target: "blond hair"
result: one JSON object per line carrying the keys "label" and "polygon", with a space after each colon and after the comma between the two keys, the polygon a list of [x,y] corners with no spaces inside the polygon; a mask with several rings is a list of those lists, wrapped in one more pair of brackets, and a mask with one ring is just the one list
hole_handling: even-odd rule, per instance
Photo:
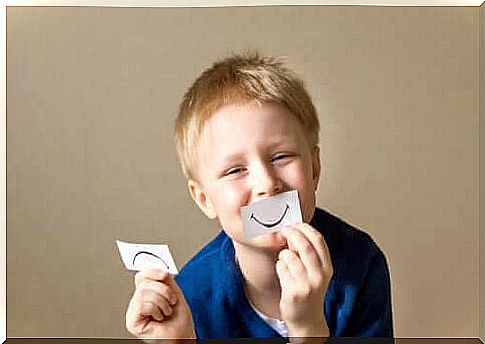
{"label": "blond hair", "polygon": [[318,144],[319,123],[316,111],[309,95],[305,89],[302,80],[293,72],[285,67],[282,60],[274,57],[262,56],[255,52],[236,54],[214,63],[211,68],[205,70],[195,81],[185,94],[180,105],[175,127],[175,144],[184,174],[189,179],[196,179],[195,167],[197,142],[204,124],[212,114],[224,105],[237,103],[242,105],[251,101],[256,101],[260,103],[275,103],[285,106],[297,119],[302,125],[308,137],[308,142],[312,147]]}

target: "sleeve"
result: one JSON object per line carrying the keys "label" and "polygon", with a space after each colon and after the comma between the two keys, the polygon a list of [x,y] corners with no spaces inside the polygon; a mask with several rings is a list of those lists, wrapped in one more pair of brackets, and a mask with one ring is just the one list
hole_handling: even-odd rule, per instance
{"label": "sleeve", "polygon": [[348,329],[346,336],[353,337],[377,337],[394,338],[393,328],[390,275],[386,259],[382,251],[379,248],[377,254],[373,256],[370,261],[366,276],[364,278],[359,291],[356,297],[355,304],[347,329]]}

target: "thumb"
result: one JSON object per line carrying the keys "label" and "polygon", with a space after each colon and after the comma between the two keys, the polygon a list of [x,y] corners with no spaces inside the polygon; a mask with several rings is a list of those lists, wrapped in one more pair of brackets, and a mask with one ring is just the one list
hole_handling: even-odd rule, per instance
{"label": "thumb", "polygon": [[164,280],[165,283],[172,288],[173,288],[173,290],[179,293],[181,293],[181,291],[177,284],[175,280],[174,275],[170,274],[168,274],[166,278]]}
{"label": "thumb", "polygon": [[192,315],[190,307],[186,300],[182,291],[177,284],[173,275],[169,275],[166,279],[165,282],[172,290],[177,296],[178,301],[176,305],[176,309],[175,314],[178,319],[183,325],[185,332],[180,338],[188,338],[195,339],[196,337]]}
{"label": "thumb", "polygon": [[185,299],[184,295],[182,291],[178,285],[175,280],[174,275],[170,274],[168,274],[164,281],[176,295],[177,296],[177,300],[180,300],[186,302]]}

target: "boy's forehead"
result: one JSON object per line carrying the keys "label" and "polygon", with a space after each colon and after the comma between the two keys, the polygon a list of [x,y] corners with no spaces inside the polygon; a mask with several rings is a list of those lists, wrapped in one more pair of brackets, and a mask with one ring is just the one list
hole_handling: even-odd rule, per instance
{"label": "boy's forehead", "polygon": [[269,103],[251,103],[247,104],[230,104],[223,107],[212,113],[200,126],[199,133],[195,147],[199,148],[202,144],[205,148],[216,149],[219,151],[226,151],[232,148],[239,147],[243,148],[250,144],[256,142],[262,145],[272,146],[293,140],[296,141],[307,141],[308,138],[303,127],[296,117],[282,105]]}
{"label": "boy's forehead", "polygon": [[[295,115],[294,115],[285,107],[277,103],[268,103],[256,101],[249,101],[251,102],[239,103],[238,102],[226,104],[207,114],[200,123],[199,128],[199,133],[203,132],[205,127],[210,126],[214,129],[228,129],[223,127],[226,125],[232,126],[236,121],[238,125],[250,125],[256,122],[261,123],[267,118],[263,115],[277,115],[279,121],[293,121],[297,120]],[[235,131],[238,127],[232,127]]]}

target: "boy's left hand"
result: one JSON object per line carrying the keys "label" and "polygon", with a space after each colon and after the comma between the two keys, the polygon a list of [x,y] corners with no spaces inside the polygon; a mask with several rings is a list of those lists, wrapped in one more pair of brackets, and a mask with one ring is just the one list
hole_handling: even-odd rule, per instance
{"label": "boy's left hand", "polygon": [[324,315],[323,304],[326,291],[333,273],[333,268],[328,248],[322,235],[309,224],[304,223],[286,227],[280,232],[288,241],[288,248],[281,251],[276,265],[276,269],[281,285],[280,314],[285,322],[291,337],[329,337],[329,330]]}

